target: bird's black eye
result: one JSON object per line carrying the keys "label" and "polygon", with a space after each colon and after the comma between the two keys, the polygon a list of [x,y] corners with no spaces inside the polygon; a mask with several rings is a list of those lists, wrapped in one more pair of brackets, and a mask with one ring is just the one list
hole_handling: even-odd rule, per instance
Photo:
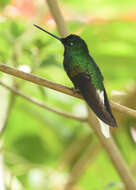
{"label": "bird's black eye", "polygon": [[73,42],[70,42],[70,45],[73,46]]}

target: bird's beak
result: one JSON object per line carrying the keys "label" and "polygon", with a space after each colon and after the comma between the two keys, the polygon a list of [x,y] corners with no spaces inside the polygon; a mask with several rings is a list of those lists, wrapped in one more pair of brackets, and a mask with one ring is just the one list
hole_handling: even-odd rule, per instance
{"label": "bird's beak", "polygon": [[62,42],[62,38],[59,37],[47,31],[39,26],[35,24],[34,25],[34,26],[43,31],[47,33],[52,36],[58,40]]}

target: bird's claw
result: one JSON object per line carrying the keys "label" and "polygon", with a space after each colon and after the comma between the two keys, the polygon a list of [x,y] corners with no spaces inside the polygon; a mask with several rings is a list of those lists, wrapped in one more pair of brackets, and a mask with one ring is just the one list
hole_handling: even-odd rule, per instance
{"label": "bird's claw", "polygon": [[70,88],[72,89],[74,94],[78,93],[79,94],[80,94],[80,90],[76,88]]}

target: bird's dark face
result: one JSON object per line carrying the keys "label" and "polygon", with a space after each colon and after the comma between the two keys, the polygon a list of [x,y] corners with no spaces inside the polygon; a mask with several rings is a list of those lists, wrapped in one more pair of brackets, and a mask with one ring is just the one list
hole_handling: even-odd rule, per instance
{"label": "bird's dark face", "polygon": [[87,45],[86,44],[83,39],[82,39],[77,35],[72,34],[70,35],[65,38],[61,38],[61,42],[62,42],[65,48],[65,50],[77,52],[86,51],[88,51]]}

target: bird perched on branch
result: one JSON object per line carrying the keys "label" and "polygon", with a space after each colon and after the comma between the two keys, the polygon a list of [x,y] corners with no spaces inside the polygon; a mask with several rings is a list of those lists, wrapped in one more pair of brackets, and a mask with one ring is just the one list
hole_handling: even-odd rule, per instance
{"label": "bird perched on branch", "polygon": [[36,27],[52,36],[61,42],[64,46],[64,60],[63,62],[64,68],[68,76],[73,83],[75,87],[75,89],[79,90],[84,99],[96,115],[100,124],[102,133],[106,138],[110,137],[110,135],[109,126],[113,127],[117,127],[116,121],[112,113],[111,109],[103,83],[103,77],[98,67],[92,57],[90,56],[88,48],[86,44],[83,39],[82,39],[77,35],[72,34],[64,38],[61,38],[55,35],[36,25],[33,25]]}

